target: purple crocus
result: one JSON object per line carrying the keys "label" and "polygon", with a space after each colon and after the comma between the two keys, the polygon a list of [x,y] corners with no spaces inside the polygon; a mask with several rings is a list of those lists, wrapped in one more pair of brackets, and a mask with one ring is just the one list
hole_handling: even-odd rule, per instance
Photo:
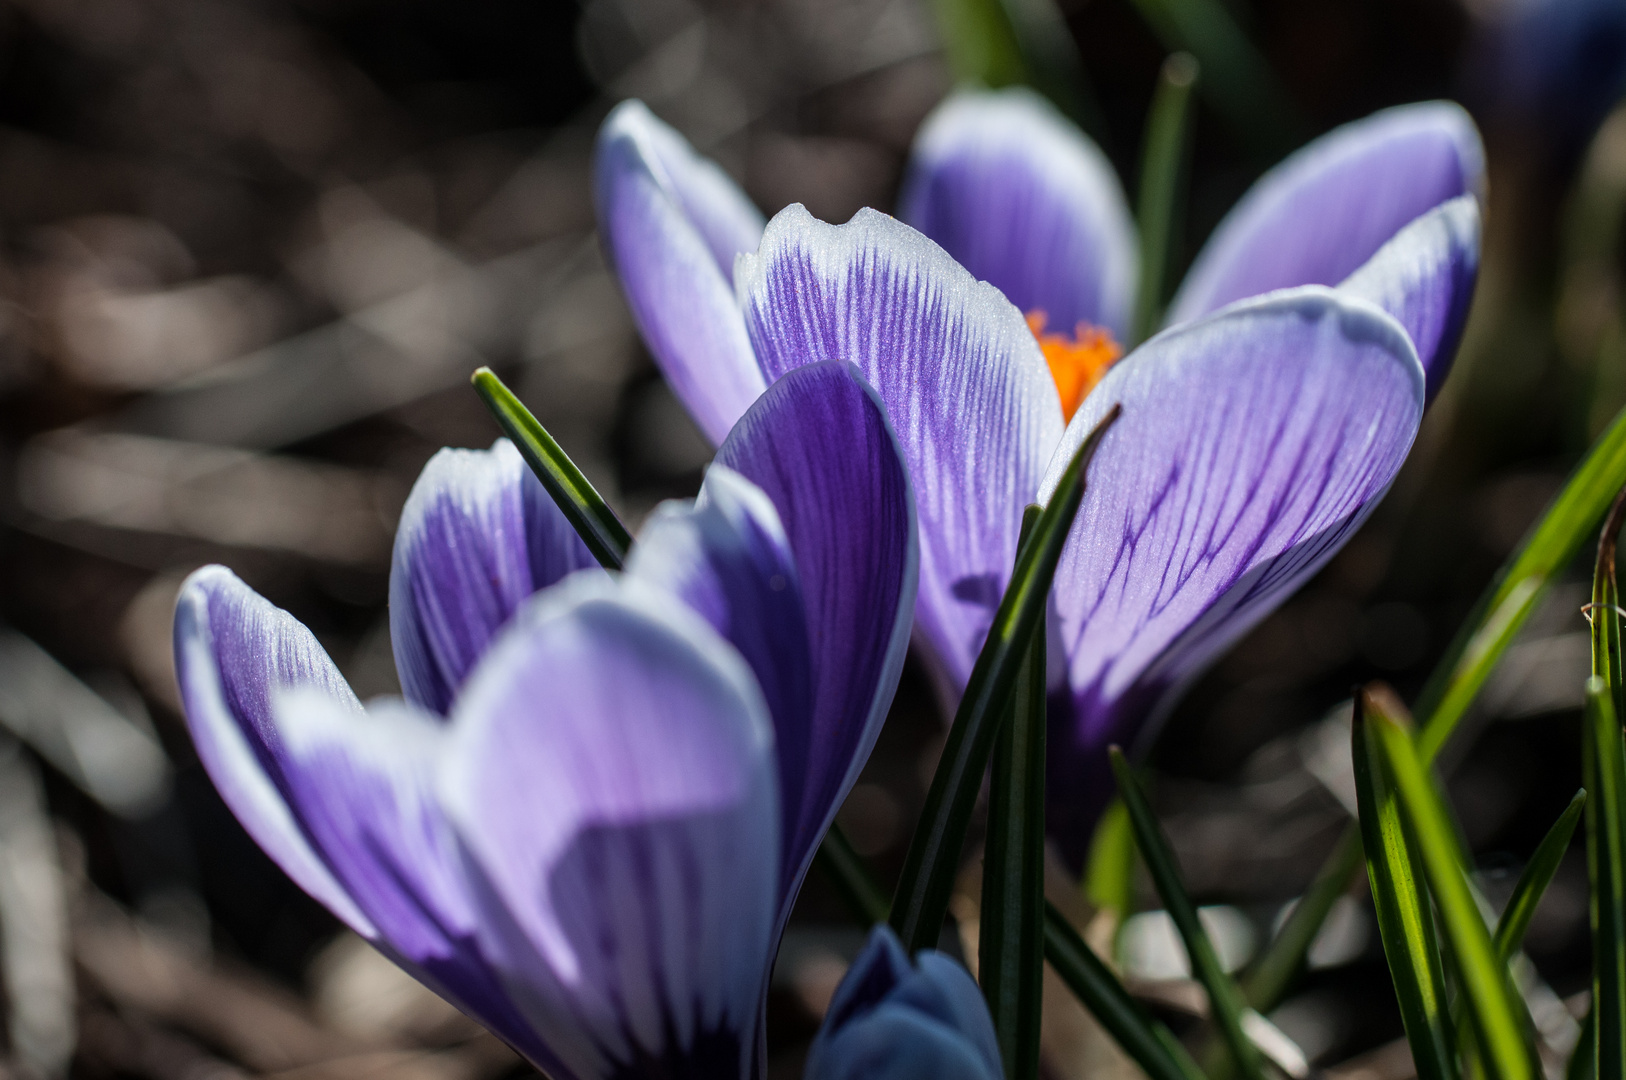
{"label": "purple crocus", "polygon": [[774,947],[816,846],[871,748],[901,672],[916,584],[916,527],[907,471],[879,400],[849,365],[808,365],[758,398],[725,441],[696,501],[659,508],[620,576],[589,568],[554,581],[586,560],[560,516],[506,443],[483,453],[445,451],[427,467],[407,504],[392,570],[392,627],[406,698],[361,705],[309,631],[220,566],[198,571],[183,588],[174,625],[177,666],[189,725],[205,768],[246,829],[297,883],[373,944],[559,1080],[619,1077],[751,1076],[759,1062],[764,991]]}
{"label": "purple crocus", "polygon": [[[924,231],[868,209],[842,227],[817,222],[799,205],[780,211],[753,244],[744,196],[636,101],[617,106],[600,132],[595,182],[601,229],[644,337],[674,389],[708,430],[728,419],[746,394],[805,364],[838,358],[855,363],[886,404],[913,476],[922,532],[916,628],[950,696],[963,687],[1011,571],[1022,505],[1042,496],[1088,428],[1115,402],[1125,409],[1091,463],[1091,493],[1071,532],[1055,582],[1049,796],[1051,834],[1077,859],[1109,790],[1104,748],[1145,738],[1185,684],[1316,571],[1359,526],[1394,479],[1455,350],[1477,271],[1481,157],[1474,129],[1458,107],[1440,104],[1394,109],[1332,133],[1268,173],[1221,225],[1171,307],[1172,325],[1113,367],[1082,402],[1063,402],[1055,362],[1094,362],[1105,334],[1121,334],[1133,300],[1134,250],[1122,195],[1097,151],[1053,110],[1022,90],[952,97],[924,127],[904,189],[903,212]],[[1042,315],[1086,332],[1043,350],[1027,317]]]}
{"label": "purple crocus", "polygon": [[938,950],[920,950],[911,961],[894,932],[884,924],[876,927],[832,998],[824,1023],[810,1048],[805,1071],[806,1080],[1005,1080],[997,1040],[988,1008],[975,981],[963,967]]}

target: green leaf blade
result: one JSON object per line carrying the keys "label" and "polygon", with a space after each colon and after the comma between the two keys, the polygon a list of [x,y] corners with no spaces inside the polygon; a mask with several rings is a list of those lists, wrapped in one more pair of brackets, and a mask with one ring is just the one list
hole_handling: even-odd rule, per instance
{"label": "green leaf blade", "polygon": [[1017,32],[1009,13],[1000,0],[935,0],[936,20],[950,68],[957,79],[994,88],[1029,82],[1029,76]]}
{"label": "green leaf blade", "polygon": [[1626,410],[1620,411],[1572,474],[1564,487],[1498,575],[1435,668],[1417,703],[1416,715],[1423,718],[1417,749],[1425,762],[1431,762],[1466,713],[1493,668],[1555,578],[1571,563],[1604,517],[1617,493],[1626,485]]}
{"label": "green leaf blade", "polygon": [[1411,854],[1422,866],[1459,974],[1465,1003],[1489,1074],[1498,1080],[1534,1080],[1541,1075],[1525,1008],[1512,985],[1506,963],[1497,953],[1466,878],[1466,863],[1444,801],[1417,750],[1404,719],[1404,708],[1386,689],[1369,688],[1361,694],[1361,708],[1373,737],[1371,748],[1381,754],[1414,845]]}
{"label": "green leaf blade", "polygon": [[1298,141],[1305,125],[1278,77],[1221,0],[1134,0],[1134,5],[1168,51],[1187,50],[1196,56],[1206,73],[1203,90],[1206,101],[1249,143],[1256,156],[1274,157]]}
{"label": "green leaf blade", "polygon": [[1626,1076],[1626,748],[1620,724],[1621,666],[1621,626],[1615,562],[1616,544],[1626,506],[1625,489],[1618,496],[1600,537],[1590,609],[1593,676],[1587,681],[1582,743],[1583,783],[1590,795],[1585,811],[1593,952],[1592,1051],[1597,1077]]}
{"label": "green leaf blade", "polygon": [[1132,827],[1122,800],[1115,798],[1103,813],[1093,834],[1082,882],[1085,897],[1094,908],[1111,912],[1120,924],[1131,913],[1135,851]]}
{"label": "green leaf blade", "polygon": [[1180,229],[1191,122],[1191,96],[1199,77],[1199,64],[1189,53],[1177,52],[1167,58],[1161,70],[1145,130],[1136,214],[1140,241],[1140,278],[1130,340],[1125,343],[1129,349],[1154,333],[1161,315],[1168,268],[1173,258],[1174,241]]}
{"label": "green leaf blade", "polygon": [[1497,924],[1494,941],[1498,954],[1504,962],[1510,962],[1519,951],[1526,931],[1542,896],[1557,870],[1567,850],[1574,831],[1582,815],[1587,799],[1586,791],[1582,788],[1576,795],[1545,836],[1524,869]]}
{"label": "green leaf blade", "polygon": [[633,539],[615,513],[544,427],[487,366],[475,370],[471,382],[500,425],[594,557],[607,569],[621,570]]}
{"label": "green leaf blade", "polygon": [[[1433,670],[1414,711],[1423,720],[1417,748],[1423,760],[1431,763],[1463,718],[1495,666],[1553,581],[1572,561],[1606,513],[1614,494],[1626,485],[1626,411],[1617,414],[1567,480],[1564,487],[1492,581]],[[1279,1003],[1332,904],[1320,911],[1305,910],[1301,933],[1279,934],[1252,967],[1255,972],[1270,971],[1271,978],[1260,977],[1258,994],[1250,993],[1250,1001],[1256,1009],[1267,1010]],[[1349,859],[1348,838],[1358,830],[1353,824],[1323,865],[1321,876],[1336,872],[1345,863],[1351,876],[1357,863]]]}
{"label": "green leaf blade", "polygon": [[1017,559],[1016,567],[971,674],[947,738],[904,863],[891,911],[891,923],[909,952],[935,946],[947,913],[960,853],[984,773],[1029,640],[1042,620],[1056,566],[1082,499],[1088,462],[1121,410],[1116,404],[1080,445]]}
{"label": "green leaf blade", "polygon": [[1135,833],[1140,852],[1162,900],[1185,945],[1195,977],[1207,990],[1213,1019],[1243,1077],[1247,1080],[1263,1080],[1263,1061],[1260,1052],[1246,1034],[1242,1023],[1245,1007],[1239,990],[1224,970],[1216,952],[1181,881],[1173,853],[1122,752],[1115,746],[1110,749],[1112,767]]}
{"label": "green leaf blade", "polygon": [[1360,829],[1349,829],[1344,832],[1332,854],[1320,869],[1311,885],[1260,958],[1249,970],[1242,986],[1250,1006],[1262,1012],[1270,1011],[1279,1003],[1304,965],[1309,949],[1338,898],[1347,892],[1351,879],[1360,867],[1363,852],[1362,835]]}
{"label": "green leaf blade", "polygon": [[1132,998],[1112,970],[1100,960],[1058,910],[1047,904],[1045,910],[1045,955],[1057,973],[1130,1058],[1145,1071],[1150,1080],[1204,1080],[1202,1072],[1170,1030],[1152,1017]]}
{"label": "green leaf blade", "polygon": [[832,824],[815,855],[815,863],[832,882],[859,921],[867,927],[886,921],[888,910],[886,894],[874,880],[862,859],[838,825]]}
{"label": "green leaf blade", "polygon": [[1377,920],[1408,1041],[1420,1080],[1457,1080],[1459,1073],[1452,1027],[1446,1009],[1445,977],[1428,896],[1413,871],[1416,861],[1383,759],[1358,701],[1352,731],[1352,745],[1361,835]]}
{"label": "green leaf blade", "polygon": [[[978,973],[1009,1080],[1038,1080],[1045,938],[1044,923],[1044,858],[1046,695],[1045,633],[1042,621],[1034,630],[1018,675],[1010,715],[1001,726],[993,754],[979,924]],[[1037,520],[1037,507],[1027,508],[1022,535],[1027,538]]]}

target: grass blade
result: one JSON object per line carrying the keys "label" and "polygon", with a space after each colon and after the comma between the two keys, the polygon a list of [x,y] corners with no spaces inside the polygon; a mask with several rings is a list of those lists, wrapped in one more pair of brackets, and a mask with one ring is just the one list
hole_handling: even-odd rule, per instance
{"label": "grass blade", "polygon": [[1408,829],[1414,864],[1421,863],[1460,977],[1463,1000],[1473,1024],[1487,1073],[1496,1080],[1535,1080],[1540,1074],[1525,1008],[1512,985],[1506,962],[1498,955],[1466,878],[1466,865],[1447,808],[1412,739],[1401,703],[1385,687],[1368,687],[1359,697],[1371,754],[1380,754]]}
{"label": "grass blade", "polygon": [[[1424,763],[1431,763],[1465,714],[1499,660],[1557,575],[1571,563],[1626,481],[1626,410],[1622,410],[1610,423],[1545,512],[1489,586],[1434,669],[1419,698],[1415,713],[1424,719],[1417,746]],[[1301,922],[1296,933],[1280,932],[1253,966],[1254,973],[1268,972],[1248,994],[1251,1005],[1264,1012],[1276,1006],[1303,963],[1303,956],[1330,911],[1332,896],[1320,911],[1302,903],[1288,923]],[[1358,830],[1353,824],[1329,855],[1318,878],[1343,871],[1347,881],[1359,863],[1349,848]]]}
{"label": "grass blade", "polygon": [[542,425],[487,366],[475,370],[470,382],[594,557],[607,569],[621,569],[633,539],[615,513]]}
{"label": "grass blade", "polygon": [[[1054,905],[1043,903],[1043,937],[1044,957],[1082,1003],[1151,1080],[1207,1080],[1180,1042],[1164,1024],[1149,1015],[1131,996],[1113,971],[1101,961]],[[838,827],[832,826],[819,850],[816,861],[833,877],[861,923],[869,924],[883,920],[885,913],[883,894],[861,857],[856,854]]]}
{"label": "grass blade", "polygon": [[1239,991],[1225,971],[1192,903],[1181,882],[1171,849],[1121,751],[1114,746],[1110,751],[1113,771],[1133,826],[1139,849],[1165,906],[1185,944],[1195,976],[1207,990],[1214,1022],[1222,1035],[1242,1076],[1249,1080],[1263,1080],[1262,1056],[1244,1031],[1242,1019],[1245,1007]]}
{"label": "grass blade", "polygon": [[[1046,698],[1045,629],[1042,619],[1030,636],[1028,650],[1020,668],[1008,718],[1002,724],[993,753],[979,929],[978,973],[1009,1080],[1038,1080],[1044,956],[1044,857]],[[1024,541],[1037,521],[1038,508],[1030,505],[1025,513],[1022,534]]]}
{"label": "grass blade", "polygon": [[1096,910],[1111,911],[1120,925],[1131,910],[1135,852],[1133,831],[1122,799],[1114,799],[1104,812],[1094,831],[1082,881],[1084,896]]}
{"label": "grass blade", "polygon": [[1597,1075],[1595,1067],[1596,1061],[1596,1046],[1594,1013],[1590,1008],[1581,1026],[1581,1033],[1566,1068],[1565,1075],[1566,1080],[1593,1080]]}
{"label": "grass blade", "polygon": [[874,881],[861,857],[853,848],[839,826],[832,824],[815,855],[815,864],[828,876],[858,920],[867,927],[887,920],[888,902],[883,889]]}
{"label": "grass blade", "polygon": [[1362,835],[1359,829],[1349,829],[1341,836],[1334,851],[1259,960],[1251,967],[1243,981],[1243,991],[1250,1005],[1261,1012],[1275,1008],[1303,967],[1309,949],[1338,898],[1347,892],[1352,878],[1362,862]]}
{"label": "grass blade", "polygon": [[1188,52],[1176,52],[1164,61],[1148,118],[1143,145],[1137,212],[1140,244],[1140,276],[1134,319],[1126,348],[1132,348],[1155,331],[1161,314],[1169,265],[1174,255],[1174,241],[1180,229],[1190,129],[1192,91],[1198,80],[1199,64]]}
{"label": "grass blade", "polygon": [[1419,698],[1415,714],[1424,717],[1417,750],[1425,762],[1431,762],[1460,721],[1499,659],[1553,581],[1572,561],[1605,516],[1612,500],[1626,483],[1626,410],[1621,410],[1570,477],[1565,486],[1483,596],[1436,667]]}
{"label": "grass blade", "polygon": [[1047,903],[1044,917],[1045,955],[1057,973],[1130,1058],[1146,1073],[1150,1080],[1204,1080],[1202,1072],[1170,1030],[1153,1018],[1132,998],[1109,967],[1099,959],[1060,912]]}
{"label": "grass blade", "polygon": [[1626,1076],[1626,749],[1620,725],[1619,696],[1621,692],[1621,632],[1615,555],[1626,497],[1624,490],[1615,502],[1600,537],[1590,609],[1593,675],[1587,682],[1583,730],[1583,784],[1591,796],[1586,807],[1587,851],[1590,882],[1590,916],[1593,945],[1592,1030],[1595,1074],[1602,1077]]}
{"label": "grass blade", "polygon": [[1028,82],[1028,74],[1014,25],[1001,0],[936,0],[934,6],[937,24],[951,70],[957,79],[994,88]]}
{"label": "grass blade", "polygon": [[1065,16],[1056,0],[1001,0],[1014,34],[1016,43],[1032,86],[1049,99],[1065,114],[1100,143],[1107,133],[1099,102],[1088,78]]}
{"label": "grass blade", "polygon": [[1134,4],[1168,51],[1186,50],[1194,54],[1205,70],[1204,98],[1248,143],[1255,154],[1264,157],[1276,157],[1297,142],[1305,125],[1270,65],[1245,34],[1222,0],[1134,0]]}
{"label": "grass blade", "polygon": [[906,857],[891,911],[891,923],[910,952],[935,946],[944,921],[969,820],[989,757],[1031,635],[1042,621],[1057,562],[1084,493],[1086,466],[1121,409],[1115,405],[1080,445],[1026,544],[1021,546],[1013,574],[963,694]]}
{"label": "grass blade", "polygon": [[1459,1075],[1452,1028],[1446,1008],[1445,978],[1428,894],[1413,870],[1417,864],[1388,771],[1358,696],[1352,731],[1352,744],[1361,834],[1379,929],[1412,1055],[1420,1080],[1455,1080]]}
{"label": "grass blade", "polygon": [[1509,962],[1519,951],[1525,933],[1542,896],[1559,867],[1587,801],[1587,792],[1583,789],[1576,793],[1571,802],[1546,835],[1525,867],[1497,924],[1494,941],[1498,954],[1504,962]]}

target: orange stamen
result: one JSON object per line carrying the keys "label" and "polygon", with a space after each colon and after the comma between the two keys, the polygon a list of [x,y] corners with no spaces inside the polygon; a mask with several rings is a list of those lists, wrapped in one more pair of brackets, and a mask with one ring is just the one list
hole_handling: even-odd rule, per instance
{"label": "orange stamen", "polygon": [[1087,394],[1100,380],[1113,363],[1121,357],[1122,349],[1107,328],[1080,321],[1071,336],[1064,333],[1046,333],[1047,315],[1043,310],[1034,310],[1026,314],[1026,320],[1044,355],[1057,388],[1065,419],[1070,420]]}

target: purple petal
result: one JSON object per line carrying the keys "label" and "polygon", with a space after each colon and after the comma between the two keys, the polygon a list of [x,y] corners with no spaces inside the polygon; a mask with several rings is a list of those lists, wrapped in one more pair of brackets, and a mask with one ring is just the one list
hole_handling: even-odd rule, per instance
{"label": "purple petal", "polygon": [[[801,847],[791,847],[804,827],[799,820],[816,736],[813,658],[809,642],[809,623],[795,559],[775,507],[761,489],[723,464],[714,464],[708,471],[699,499],[690,505],[672,501],[659,506],[641,532],[628,565],[628,574],[677,595],[741,653],[757,680],[775,728],[781,808],[781,850],[800,856]],[[782,879],[793,874],[800,861],[787,858],[781,864]],[[789,880],[780,888],[782,910],[788,909]],[[867,714],[851,719],[851,726],[861,728]]]}
{"label": "purple petal", "polygon": [[742,305],[764,372],[772,380],[801,365],[828,360],[850,360],[879,394],[907,461],[918,510],[921,536],[917,625],[937,657],[944,678],[956,691],[965,683],[1013,563],[1022,507],[1034,497],[1040,477],[1063,428],[1059,399],[1045,362],[1020,313],[994,287],[977,282],[939,247],[902,223],[871,210],[861,210],[845,227],[822,224],[794,205],[770,221],[759,254],[741,258],[737,276]]}
{"label": "purple petal", "polygon": [[511,443],[500,438],[489,451],[442,449],[426,464],[405,505],[395,543],[390,582],[390,624],[392,644],[405,697],[442,716],[493,635],[526,597],[579,569],[595,566],[596,562]]}
{"label": "purple petal", "polygon": [[1053,330],[1069,332],[1081,321],[1108,327],[1121,340],[1127,332],[1137,275],[1138,253],[1134,226],[1114,170],[1095,144],[1047,102],[1029,90],[1014,89],[955,93],[932,113],[918,135],[899,201],[899,217],[937,242],[975,277],[992,283],[1023,312],[1044,311]]}
{"label": "purple petal", "polygon": [[1477,131],[1464,109],[1446,101],[1391,108],[1337,129],[1299,150],[1260,179],[1218,226],[1191,269],[1169,309],[1168,325],[1189,320],[1238,300],[1278,289],[1308,284],[1337,285],[1369,259],[1404,226],[1444,201],[1483,190],[1484,156]]}
{"label": "purple petal", "polygon": [[891,928],[877,926],[835,993],[822,1026],[808,1053],[806,1075],[812,1080],[998,1080],[1004,1076],[997,1039],[986,1001],[967,970],[938,950],[921,950],[911,964]]}
{"label": "purple petal", "polygon": [[625,101],[611,111],[600,131],[595,152],[595,198],[601,232],[640,331],[674,392],[711,440],[717,444],[765,387],[733,296],[730,273],[735,256],[755,249],[762,227],[760,216],[717,166],[699,157],[678,134],[654,117],[641,102]]}
{"label": "purple petal", "polygon": [[754,1058],[755,1034],[771,953],[779,830],[771,725],[754,680],[740,656],[697,616],[647,584],[578,576],[537,597],[500,636],[458,700],[440,796],[458,832],[478,895],[478,937],[531,1026],[558,1057],[560,1080],[671,1070],[674,1075],[745,1076]]}
{"label": "purple petal", "polygon": [[1076,857],[1083,851],[1094,816],[1111,790],[1104,762],[1107,744],[1141,742],[1177,693],[1215,657],[1302,584],[1352,535],[1393,480],[1413,441],[1423,408],[1424,376],[1406,333],[1393,319],[1364,301],[1319,287],[1308,287],[1235,306],[1222,314],[1161,334],[1113,369],[1083,403],[1046,478],[1046,498],[1074,448],[1115,402],[1125,409],[1090,464],[1087,492],[1056,574],[1054,598],[1068,685],[1052,698],[1049,789],[1051,834]]}
{"label": "purple petal", "polygon": [[1394,316],[1410,334],[1427,377],[1427,401],[1432,402],[1450,370],[1468,314],[1478,276],[1480,253],[1480,214],[1477,199],[1463,195],[1438,206],[1403,229],[1370,260],[1338,286],[1340,290],[1367,299]]}
{"label": "purple petal", "polygon": [[785,813],[781,917],[785,918],[818,846],[872,750],[896,689],[908,645],[915,606],[919,557],[914,504],[904,457],[879,398],[850,363],[821,363],[798,368],[777,381],[749,411],[720,449],[701,501],[722,490],[732,469],[766,494],[784,527],[806,613],[812,680],[811,715],[774,712]]}
{"label": "purple petal", "polygon": [[360,705],[312,634],[294,618],[263,599],[223,566],[207,566],[190,576],[180,591],[173,628],[177,675],[188,726],[203,765],[228,806],[249,833],[301,888],[329,908],[339,919],[365,937],[376,940],[378,933],[314,849],[291,813],[280,783],[286,772],[286,753],[272,722],[271,695],[283,687],[302,687],[328,698],[338,711],[360,712]]}
{"label": "purple petal", "polygon": [[318,692],[305,689],[281,692],[275,699],[276,726],[286,753],[285,786],[296,817],[322,857],[380,933],[380,947],[405,968],[545,1068],[556,1063],[521,1018],[474,940],[477,908],[467,883],[456,839],[437,801],[436,780],[451,736],[439,718],[400,702],[384,701],[359,714]]}

